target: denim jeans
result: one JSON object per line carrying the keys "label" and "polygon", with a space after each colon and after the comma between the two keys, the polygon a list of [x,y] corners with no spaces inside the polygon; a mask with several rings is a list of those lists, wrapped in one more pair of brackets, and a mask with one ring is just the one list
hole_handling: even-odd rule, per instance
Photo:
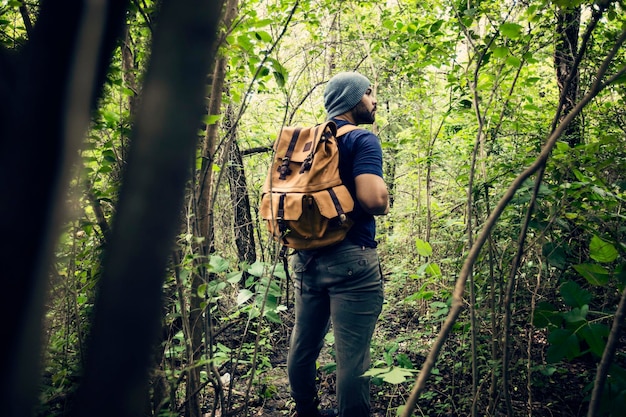
{"label": "denim jeans", "polygon": [[299,413],[304,414],[316,406],[317,391],[315,382],[316,376],[316,362],[331,322],[335,338],[337,399],[341,417],[367,417],[370,411],[369,378],[362,375],[370,366],[370,342],[383,302],[382,274],[376,249],[361,247],[345,241],[337,245],[320,251],[313,255],[309,252],[294,254],[290,261],[293,272],[295,300],[295,324],[292,332],[288,357],[288,371],[291,393]]}

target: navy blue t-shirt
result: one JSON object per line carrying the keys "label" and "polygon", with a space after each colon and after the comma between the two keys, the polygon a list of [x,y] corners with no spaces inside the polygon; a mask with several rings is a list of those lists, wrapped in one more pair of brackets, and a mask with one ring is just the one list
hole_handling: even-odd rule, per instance
{"label": "navy blue t-shirt", "polygon": [[[376,227],[374,216],[363,211],[356,197],[355,177],[362,174],[374,174],[383,177],[382,164],[382,149],[378,137],[366,129],[359,129],[347,133],[338,139],[340,160],[339,165],[340,174],[343,182],[351,193],[355,202],[355,209],[350,216],[355,222],[348,234],[346,239],[359,246],[376,247],[377,243],[375,239]],[[349,123],[338,119],[331,119],[340,127]]]}

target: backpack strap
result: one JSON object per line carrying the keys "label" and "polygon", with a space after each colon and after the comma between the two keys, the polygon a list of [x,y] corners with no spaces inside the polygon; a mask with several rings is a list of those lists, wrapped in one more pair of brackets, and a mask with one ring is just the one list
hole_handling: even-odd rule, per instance
{"label": "backpack strap", "polygon": [[293,153],[299,136],[302,128],[296,128],[293,133],[287,150],[285,154],[282,159],[282,164],[276,169],[280,174],[279,180],[285,180],[287,176],[291,174],[291,170],[289,167],[290,160]]}
{"label": "backpack strap", "polygon": [[284,204],[286,196],[286,193],[281,193],[279,199],[277,214],[276,218],[278,225],[280,234],[283,240],[283,243],[286,244],[288,243],[285,237],[285,233],[286,233],[288,228],[285,220],[284,219],[284,210],[285,212]]}
{"label": "backpack strap", "polygon": [[342,224],[346,221],[347,217],[342,207],[338,197],[333,189],[334,188],[328,188],[327,190],[330,196],[336,211],[337,211],[338,215],[339,223]]}
{"label": "backpack strap", "polygon": [[366,130],[364,129],[359,127],[351,124],[347,124],[337,129],[337,133],[336,136],[339,137],[344,135],[354,130]]}

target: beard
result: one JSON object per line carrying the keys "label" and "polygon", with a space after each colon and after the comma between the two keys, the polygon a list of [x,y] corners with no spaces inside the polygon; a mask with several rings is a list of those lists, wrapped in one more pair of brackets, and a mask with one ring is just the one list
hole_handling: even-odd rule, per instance
{"label": "beard", "polygon": [[353,109],[353,116],[355,121],[357,125],[360,124],[370,124],[374,123],[375,119],[375,113],[376,107],[371,111],[369,111],[363,102],[359,102]]}

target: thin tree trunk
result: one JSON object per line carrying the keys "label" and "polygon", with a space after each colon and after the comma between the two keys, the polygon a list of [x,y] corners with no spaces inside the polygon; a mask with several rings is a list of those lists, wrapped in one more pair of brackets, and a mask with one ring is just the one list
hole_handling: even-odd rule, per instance
{"label": "thin tree trunk", "polygon": [[615,314],[612,326],[603,355],[597,370],[589,407],[587,417],[592,417],[596,416],[602,397],[605,382],[617,348],[619,343],[620,335],[626,319],[626,287],[622,293],[618,307]]}
{"label": "thin tree trunk", "polygon": [[[495,255],[494,257],[495,247],[491,233],[488,239],[488,254],[490,290],[489,294],[490,304],[490,321],[492,336],[491,345],[491,359],[493,363],[497,363],[500,330],[497,319],[499,312],[496,294],[498,288],[501,288],[501,282],[496,282],[496,275],[494,271]],[[493,415],[496,407],[498,381],[496,369],[492,369],[489,390],[488,411],[488,415]],[[484,192],[487,218],[491,213],[491,206],[489,192],[489,187],[485,186]]]}
{"label": "thin tree trunk", "polygon": [[[559,9],[557,15],[556,42],[554,56],[554,63],[556,71],[557,84],[564,98],[560,111],[561,119],[571,111],[578,101],[580,76],[576,59],[578,48],[578,38],[580,25],[581,11],[581,6],[569,9]],[[581,143],[582,137],[580,117],[576,117],[568,126],[563,136],[566,142],[572,147]]]}
{"label": "thin tree trunk", "polygon": [[428,145],[426,161],[427,165],[426,178],[426,194],[427,216],[427,221],[425,237],[427,242],[430,242],[432,223],[431,191],[432,185],[432,168],[434,148],[436,141],[445,123],[446,117],[444,116],[438,125],[436,132],[431,132],[431,139]]}
{"label": "thin tree trunk", "polygon": [[[132,48],[133,43],[130,34],[129,28],[125,27],[124,39],[121,45],[122,67],[122,79],[125,87],[134,93],[127,97],[127,104],[129,112],[129,119],[132,121],[136,119],[140,86],[138,85],[135,73],[137,70],[134,58],[134,51]],[[123,167],[127,158],[129,143],[129,138],[123,135],[121,136],[121,146],[119,162],[120,170],[123,171]]]}
{"label": "thin tree trunk", "polygon": [[[199,417],[200,413],[199,399],[197,394],[201,387],[200,374],[200,367],[192,365],[202,356],[203,341],[210,336],[205,334],[206,327],[206,320],[203,316],[203,305],[206,299],[198,294],[200,286],[212,280],[212,276],[204,266],[210,256],[214,251],[214,233],[213,171],[220,124],[216,123],[209,123],[206,127],[203,145],[201,152],[202,162],[197,182],[197,187],[195,199],[195,235],[202,237],[201,243],[195,247],[201,257],[197,258],[199,263],[192,274],[189,307],[189,319],[190,339],[193,363],[189,364],[187,374],[186,396],[188,403],[185,415],[189,417]],[[213,116],[221,114],[222,98],[225,80],[227,60],[224,55],[218,55],[212,74],[210,96],[208,106],[208,115]],[[228,0],[225,5],[224,16],[222,22],[222,41],[237,13],[237,0]],[[205,352],[209,358],[211,346],[204,346]]]}
{"label": "thin tree trunk", "polygon": [[511,361],[509,347],[511,336],[510,328],[512,320],[512,316],[511,307],[513,303],[514,290],[516,283],[517,272],[523,255],[525,242],[530,223],[543,177],[545,165],[539,168],[536,178],[533,193],[530,201],[528,205],[526,215],[520,231],[516,254],[512,264],[504,300],[504,313],[503,334],[503,356],[502,383],[506,401],[507,413],[509,417],[513,417],[513,408],[509,389],[510,381],[509,370]]}
{"label": "thin tree trunk", "polygon": [[[234,231],[235,243],[237,248],[239,261],[251,264],[256,260],[256,254],[253,223],[250,208],[250,203],[242,156],[235,136],[228,141],[230,144],[228,155],[228,177],[230,185],[231,202],[234,210]],[[236,131],[231,131],[231,135],[235,135]],[[231,113],[229,110],[228,114],[230,117]],[[243,279],[242,285],[246,282]]]}

